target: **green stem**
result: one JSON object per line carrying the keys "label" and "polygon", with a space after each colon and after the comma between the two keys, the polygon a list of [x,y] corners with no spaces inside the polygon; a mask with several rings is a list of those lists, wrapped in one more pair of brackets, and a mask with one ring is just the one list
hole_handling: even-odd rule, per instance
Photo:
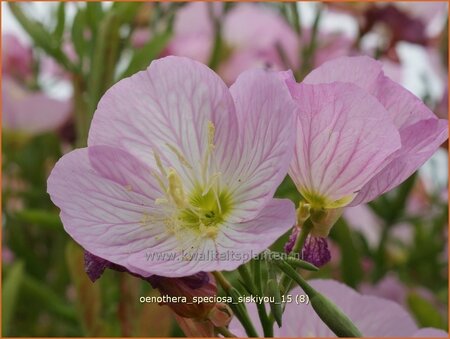
{"label": "green stem", "polygon": [[298,236],[291,252],[292,253],[296,254],[301,252],[305,243],[307,237],[311,231],[313,227],[313,225],[310,219],[307,219],[301,228],[299,236]]}
{"label": "green stem", "polygon": [[297,81],[301,81],[311,69],[314,63],[314,58],[317,45],[318,30],[322,12],[322,8],[319,7],[316,14],[311,33],[311,39],[308,45],[302,52],[303,55],[301,68],[296,73],[296,77]]}
{"label": "green stem", "polygon": [[214,11],[213,4],[208,4],[209,16],[214,26],[215,37],[213,49],[209,60],[208,65],[211,69],[215,69],[218,67],[220,60],[220,56],[222,48],[223,41],[222,40],[221,27],[221,23],[220,19],[215,16]]}
{"label": "green stem", "polygon": [[[273,337],[273,323],[269,318],[264,304],[257,303],[258,313],[262,327],[263,327],[264,337]],[[262,279],[261,270],[261,263],[259,258],[253,259],[254,279],[254,285],[255,293],[259,295],[263,295]]]}
{"label": "green stem", "polygon": [[258,335],[249,316],[245,306],[243,303],[239,303],[239,300],[237,300],[241,295],[231,284],[225,277],[221,272],[215,271],[212,273],[217,281],[222,287],[226,294],[232,297],[234,301],[230,306],[236,315],[236,316],[241,323],[249,337],[258,337]]}
{"label": "green stem", "polygon": [[289,4],[292,10],[292,12],[294,28],[296,31],[299,37],[301,37],[302,33],[302,30],[300,20],[300,14],[298,10],[299,3],[297,2],[291,2]]}

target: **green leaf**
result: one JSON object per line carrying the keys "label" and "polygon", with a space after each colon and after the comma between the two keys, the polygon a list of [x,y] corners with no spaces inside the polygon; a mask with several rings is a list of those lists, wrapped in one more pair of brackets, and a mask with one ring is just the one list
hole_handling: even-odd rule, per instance
{"label": "green leaf", "polygon": [[57,41],[61,43],[62,40],[65,27],[65,17],[66,19],[65,11],[65,7],[66,3],[61,1],[58,5],[56,13],[57,21],[53,34],[53,35]]}
{"label": "green leaf", "polygon": [[301,268],[310,271],[317,271],[320,269],[319,268],[312,264],[303,260],[292,257],[290,256],[286,258],[286,262],[290,264],[292,267],[297,268]]}
{"label": "green leaf", "polygon": [[273,304],[271,301],[270,305],[271,311],[274,318],[277,323],[278,327],[282,327],[282,317],[283,311],[281,303],[281,294],[279,285],[277,279],[275,268],[273,263],[269,262],[268,272],[267,293],[268,297],[273,297],[274,301]]}
{"label": "green leaf", "polygon": [[317,291],[311,286],[285,261],[281,260],[282,261],[276,261],[276,263],[282,271],[299,285],[308,296],[311,305],[317,314],[329,328],[334,333],[339,337],[363,337],[359,330],[342,310],[327,298]]}
{"label": "green leaf", "polygon": [[69,71],[74,72],[78,72],[79,70],[68,58],[62,50],[59,42],[54,39],[52,35],[44,27],[41,23],[34,20],[29,19],[22,10],[19,4],[10,2],[8,4],[12,13],[22,27],[29,35],[35,44],[37,46],[44,50],[47,54],[51,56],[62,66]]}
{"label": "green leaf", "polygon": [[76,312],[72,305],[68,304],[66,300],[62,298],[52,290],[50,286],[41,281],[36,279],[29,274],[24,277],[23,282],[23,292],[26,296],[28,301],[29,300],[39,304],[41,308],[46,310],[57,316],[73,322],[78,321],[77,313]]}
{"label": "green leaf", "polygon": [[86,28],[87,24],[86,13],[84,9],[78,9],[78,10],[73,20],[71,34],[73,45],[81,63],[87,49],[87,43],[85,38]]}
{"label": "green leaf", "polygon": [[164,32],[156,36],[140,49],[136,50],[131,60],[129,65],[120,78],[128,77],[137,72],[146,68],[150,63],[154,59],[158,57],[158,56],[163,50],[165,48],[171,37],[171,32]]}
{"label": "green leaf", "polygon": [[24,266],[23,262],[19,261],[12,266],[4,280],[3,286],[2,297],[2,336],[8,336],[10,329],[11,324],[18,301],[19,290],[20,290],[23,281],[24,273]]}
{"label": "green leaf", "polygon": [[128,23],[132,21],[135,17],[140,8],[143,4],[144,3],[136,2],[130,2],[124,1],[126,2],[114,2],[112,6],[112,9],[116,15],[120,18],[120,22],[123,23]]}
{"label": "green leaf", "polygon": [[87,22],[89,25],[93,34],[95,34],[99,22],[101,22],[104,12],[103,14],[102,3],[100,2],[86,2],[86,14]]}
{"label": "green leaf", "polygon": [[338,243],[340,248],[341,258],[340,266],[344,282],[351,287],[356,287],[363,277],[363,272],[360,259],[359,252],[356,248],[354,243],[354,239],[348,226],[344,219],[340,218],[332,229],[332,234],[331,235]]}
{"label": "green leaf", "polygon": [[33,209],[27,209],[16,212],[15,217],[19,220],[26,223],[35,224],[51,229],[57,229],[62,230],[62,224],[58,214],[43,210]]}
{"label": "green leaf", "polygon": [[66,249],[66,259],[70,275],[76,289],[78,308],[86,333],[90,336],[102,336],[102,332],[104,328],[104,324],[101,320],[101,313],[102,305],[100,285],[97,283],[92,283],[85,272],[84,265],[84,250],[73,242],[68,242]]}
{"label": "green leaf", "polygon": [[415,318],[418,323],[419,327],[431,327],[438,328],[446,330],[446,325],[444,320],[436,308],[430,302],[414,292],[413,292],[408,295],[407,300],[408,305]]}

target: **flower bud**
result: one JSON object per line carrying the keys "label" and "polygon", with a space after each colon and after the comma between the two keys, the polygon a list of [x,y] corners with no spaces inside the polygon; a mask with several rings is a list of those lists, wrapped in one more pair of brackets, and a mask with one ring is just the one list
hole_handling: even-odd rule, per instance
{"label": "flower bud", "polygon": [[166,303],[175,313],[182,317],[189,318],[206,319],[209,313],[215,305],[215,302],[194,302],[194,297],[214,297],[217,293],[217,288],[213,276],[204,272],[201,272],[194,275],[178,278],[154,277],[151,282],[153,287],[158,289],[162,295],[166,295],[172,297],[186,297],[187,302],[170,302]]}

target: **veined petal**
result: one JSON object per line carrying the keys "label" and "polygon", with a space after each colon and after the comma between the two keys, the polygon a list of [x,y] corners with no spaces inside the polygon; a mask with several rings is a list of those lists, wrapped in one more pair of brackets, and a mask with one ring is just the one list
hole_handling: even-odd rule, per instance
{"label": "veined petal", "polygon": [[402,148],[393,155],[393,160],[379,173],[368,182],[361,190],[354,200],[350,205],[353,206],[370,201],[400,184],[416,171],[422,165],[426,162],[437,149],[448,137],[448,121],[441,119],[431,118],[433,119],[422,120],[413,125],[403,128],[400,132]]}
{"label": "veined petal", "polygon": [[52,200],[61,210],[61,217],[65,230],[88,251],[102,258],[125,267],[136,273],[151,275],[151,271],[144,272],[133,270],[126,260],[132,253],[143,253],[148,248],[154,246],[166,231],[164,225],[158,221],[159,210],[155,207],[154,200],[162,194],[157,194],[157,185],[150,174],[150,169],[125,152],[108,147],[94,148],[76,150],[66,155],[58,161],[48,180],[48,192]]}
{"label": "veined petal", "polygon": [[289,169],[290,175],[300,192],[311,204],[319,207],[336,208],[348,204],[362,187],[386,165],[388,157],[401,147],[399,133],[390,120],[388,113],[384,108],[374,97],[355,85],[344,83],[337,83],[310,85],[306,84],[295,84],[288,81],[294,99],[298,102],[297,115],[297,140],[295,144],[294,158]]}
{"label": "veined petal", "polygon": [[138,253],[132,254],[129,261],[132,266],[144,270],[150,270],[156,274],[168,277],[180,277],[201,271],[207,272],[217,270],[233,270],[262,252],[295,223],[295,207],[291,201],[274,199],[256,218],[250,221],[236,224],[228,223],[222,225],[215,239],[205,237],[201,238],[193,232],[183,231],[179,234],[179,242],[164,246],[149,248],[145,256]]}
{"label": "veined petal", "polygon": [[389,113],[395,126],[399,129],[417,122],[424,119],[434,118],[434,114],[424,105],[422,101],[400,85],[385,76],[382,69],[382,63],[366,56],[359,56],[357,57],[345,57],[334,59],[325,63],[311,72],[304,78],[304,83],[313,84],[339,82],[351,83],[360,87],[376,97]]}
{"label": "veined petal", "polygon": [[402,148],[389,158],[390,164],[364,187],[351,205],[367,202],[388,191],[401,183],[426,161],[447,138],[447,120],[438,120],[422,101],[400,85],[393,81],[383,74],[381,63],[368,57],[345,57],[329,61],[310,73],[305,79],[305,83],[328,83],[339,81],[352,83],[364,89],[377,98],[389,113],[392,120],[401,135]]}
{"label": "veined petal", "polygon": [[[210,124],[215,128],[214,141],[215,147],[214,152],[215,162],[221,165],[224,157],[236,148],[237,121],[231,96],[224,82],[208,67],[198,62],[183,57],[166,57],[152,62],[148,69],[121,81],[112,87],[102,98],[93,119],[89,136],[89,145],[109,145],[124,149],[156,168],[154,150],[159,152],[164,164],[175,168],[185,183],[193,183],[200,180],[201,169],[209,144]],[[197,168],[191,172],[189,168]]]}
{"label": "veined petal", "polygon": [[352,83],[369,92],[374,89],[375,84],[382,73],[382,63],[366,56],[358,56],[356,57],[343,57],[334,59],[326,62],[312,71],[304,78],[303,83],[312,84],[320,84],[338,82]]}
{"label": "veined petal", "polygon": [[294,115],[295,105],[283,80],[278,73],[259,70],[251,70],[243,73],[230,89],[234,100],[239,123],[241,147],[230,154],[232,166],[224,170],[224,179],[230,184],[230,192],[236,205],[234,216],[240,218],[241,222],[255,217],[272,197],[276,189],[286,175],[289,163],[292,156],[295,129],[294,122]]}
{"label": "veined petal", "polygon": [[230,254],[234,254],[234,260],[230,260],[221,264],[221,270],[233,270],[253,257],[261,253],[276,241],[279,237],[292,228],[296,221],[294,204],[290,200],[284,199],[272,199],[255,219],[241,223],[224,225],[223,230],[216,239],[217,245],[221,252],[225,251]]}

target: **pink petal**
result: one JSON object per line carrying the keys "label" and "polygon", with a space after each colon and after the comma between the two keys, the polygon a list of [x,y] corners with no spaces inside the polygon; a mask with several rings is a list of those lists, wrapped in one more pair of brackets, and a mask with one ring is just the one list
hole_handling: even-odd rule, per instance
{"label": "pink petal", "polygon": [[108,147],[93,148],[76,150],[66,155],[58,161],[48,180],[48,191],[52,200],[61,210],[61,217],[66,231],[88,251],[102,258],[125,267],[136,273],[150,275],[151,271],[148,267],[144,267],[145,271],[133,270],[128,261],[131,254],[138,254],[144,257],[147,249],[153,247],[158,242],[155,237],[165,233],[165,226],[157,222],[148,223],[143,220],[144,216],[157,215],[158,211],[153,200],[163,194],[157,194],[157,189],[149,168],[139,162],[132,156],[122,151]]}
{"label": "pink petal", "polygon": [[[215,128],[214,148],[214,158],[219,167],[228,165],[223,160],[236,149],[237,137],[237,121],[231,96],[225,84],[214,72],[204,65],[189,59],[180,57],[167,57],[152,62],[149,68],[117,83],[101,99],[93,119],[89,136],[89,145],[108,145],[124,149],[156,169],[154,150],[159,152],[165,165],[174,167],[189,188],[196,182],[203,182],[199,176],[209,144],[208,137],[209,132],[208,125],[212,122]],[[185,159],[180,159],[179,154]]]}
{"label": "pink petal", "polygon": [[315,69],[304,78],[303,82],[309,84],[319,84],[336,82],[336,81],[348,83],[352,83],[368,91],[372,90],[382,71],[382,63],[364,55],[359,57],[343,57],[334,59],[324,63],[319,67]]}
{"label": "pink petal", "polygon": [[[334,302],[352,320],[362,333],[364,337],[399,337],[410,336],[415,332],[417,328],[411,316],[401,307],[397,304],[390,301],[375,297],[362,295],[343,284],[332,280],[321,280],[317,279],[308,281],[314,288]],[[315,313],[311,305],[288,303],[285,310],[283,322],[283,326],[280,330],[279,337],[302,337],[306,336],[329,337],[335,336]],[[290,292],[293,296],[305,294],[299,287]]]}
{"label": "pink petal", "polygon": [[190,235],[186,232],[178,239],[180,243],[168,250],[169,245],[162,249],[152,248],[147,250],[147,256],[143,256],[138,253],[132,255],[129,261],[134,267],[150,270],[156,274],[168,277],[180,277],[201,271],[209,272],[216,270],[233,270],[262,252],[295,223],[295,209],[292,201],[273,199],[256,218],[250,221],[236,224],[232,223],[226,223],[220,227],[219,232],[215,240],[205,238],[199,241],[198,234]]}
{"label": "pink petal", "polygon": [[249,220],[257,215],[268,201],[272,198],[276,189],[286,175],[288,166],[292,156],[294,136],[294,103],[287,88],[278,73],[259,70],[252,70],[242,74],[230,89],[235,103],[240,132],[239,132],[241,148],[235,149],[230,155],[232,159],[228,168],[223,168],[223,178],[229,185],[237,209],[236,216]]}
{"label": "pink petal", "polygon": [[2,85],[2,96],[3,102],[2,113],[2,119],[3,127],[10,130],[31,134],[35,134],[47,132],[54,130],[63,125],[67,121],[72,110],[72,105],[70,101],[62,101],[51,98],[42,92],[31,92],[22,87],[16,82],[8,77],[4,77]]}
{"label": "pink petal", "polygon": [[344,57],[327,62],[310,73],[305,79],[305,83],[330,83],[336,81],[352,83],[364,89],[376,97],[389,113],[393,122],[401,134],[402,149],[390,158],[392,164],[386,167],[377,177],[370,182],[369,186],[364,188],[352,204],[353,205],[369,201],[403,182],[408,177],[434,153],[441,143],[447,139],[446,127],[447,121],[443,120],[438,121],[433,113],[420,100],[407,90],[384,75],[382,69],[382,64],[368,57]]}
{"label": "pink petal", "polygon": [[32,75],[33,69],[33,58],[31,46],[25,46],[15,35],[9,34],[3,34],[2,37],[2,60],[3,62],[2,73],[10,76],[17,77],[22,80],[24,80]]}
{"label": "pink petal", "polygon": [[377,196],[390,190],[398,185],[411,175],[422,165],[428,160],[437,149],[448,137],[448,125],[447,120],[432,119],[422,120],[413,125],[410,125],[400,130],[402,148],[396,152],[393,160],[379,173],[366,184],[351,204],[352,206],[373,200]]}
{"label": "pink petal", "polygon": [[388,114],[376,99],[353,84],[336,83],[315,85],[295,84],[289,81],[294,99],[298,102],[297,117],[297,125],[298,131],[293,160],[290,167],[290,175],[300,192],[307,195],[312,194],[326,199],[326,207],[333,208],[339,207],[349,203],[360,189],[386,165],[386,159],[400,147],[400,137],[395,127],[390,121]]}
{"label": "pink petal", "polygon": [[442,330],[433,328],[422,328],[415,332],[412,337],[431,338],[437,337],[448,338],[448,333]]}
{"label": "pink petal", "polygon": [[277,45],[282,48],[293,68],[299,65],[299,39],[294,31],[278,12],[273,10],[259,4],[242,3],[237,5],[228,12],[225,18],[223,26],[223,33],[224,39],[229,46],[237,50],[270,51],[277,51]]}
{"label": "pink petal", "polygon": [[[295,223],[296,218],[295,213],[295,206],[290,200],[284,199],[272,199],[255,219],[241,223],[224,225],[223,230],[217,238],[217,245],[221,252],[225,251],[234,256],[234,260],[230,260],[221,264],[222,270],[233,270],[250,259],[262,252],[275,242],[278,238],[290,229]],[[252,257],[248,258],[249,254]]]}

